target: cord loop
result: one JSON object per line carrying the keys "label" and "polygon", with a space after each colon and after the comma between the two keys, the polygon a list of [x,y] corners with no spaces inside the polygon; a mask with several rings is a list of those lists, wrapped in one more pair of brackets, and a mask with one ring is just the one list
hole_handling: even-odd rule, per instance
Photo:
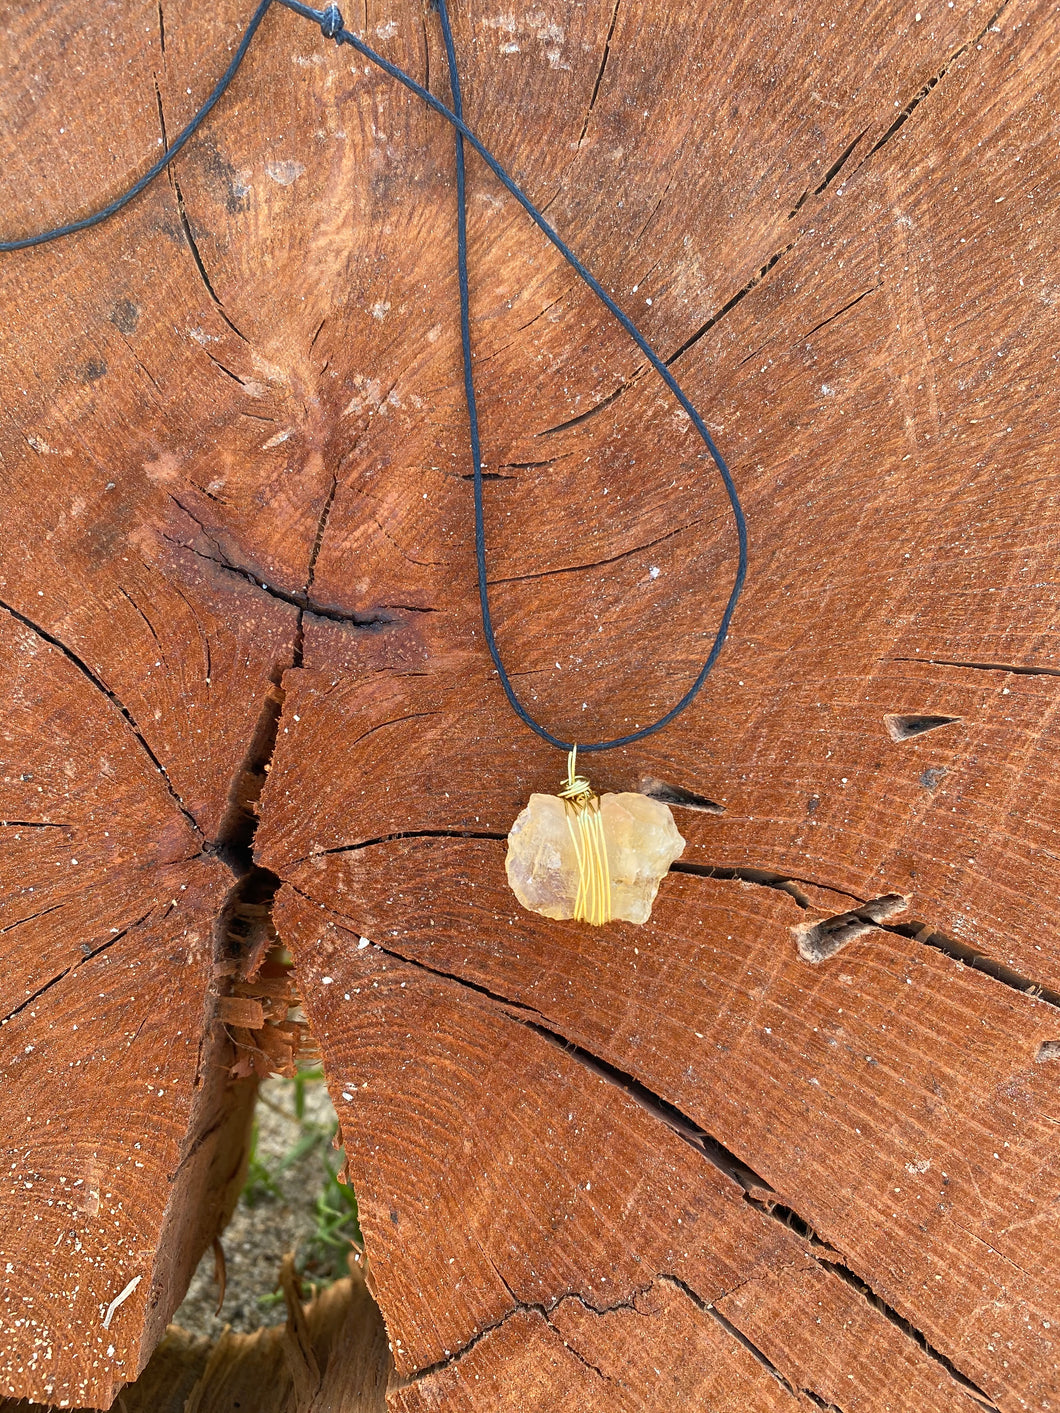
{"label": "cord loop", "polygon": [[333,2],[322,12],[298,0],[260,0],[233,58],[205,103],[157,161],[127,190],[108,205],[79,220],[24,238],[0,241],[0,253],[30,248],[89,228],[113,216],[154,181],[193,136],[230,85],[271,3],[277,3],[320,26],[323,36],[349,46],[402,85],[453,126],[456,136],[458,271],[465,392],[469,416],[474,489],[476,566],[484,637],[502,687],[514,712],[536,735],[568,753],[574,748],[535,720],[515,692],[496,643],[489,604],[480,437],[472,367],[467,240],[467,212],[464,142],[468,143],[573,270],[629,336],[690,419],[719,473],[732,513],[739,552],[732,587],[705,662],[687,692],[659,718],[622,736],[580,745],[584,754],[629,745],[662,729],[689,706],[701,690],[723,646],[747,572],[748,548],[746,521],[731,474],[702,417],[664,362],[629,318],[465,122],[453,38],[445,0],[431,0],[431,8],[439,13],[454,105],[451,109],[403,70],[343,28],[342,14]]}

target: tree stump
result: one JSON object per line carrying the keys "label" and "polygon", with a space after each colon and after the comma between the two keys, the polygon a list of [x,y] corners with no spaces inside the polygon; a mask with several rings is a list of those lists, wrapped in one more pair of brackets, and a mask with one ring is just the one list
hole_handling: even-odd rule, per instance
{"label": "tree stump", "polygon": [[[261,966],[275,927],[327,1071],[394,1362],[392,1409],[1045,1410],[1057,1400],[1057,1077],[1060,1072],[1056,592],[1057,14],[1043,3],[755,6],[544,0],[533,8],[462,5],[453,17],[470,122],[671,364],[730,460],[751,521],[751,576],[727,645],[700,701],[662,734],[592,761],[596,787],[671,797],[687,847],[645,926],[588,927],[524,914],[504,884],[505,833],[532,790],[555,790],[565,763],[508,709],[483,644],[474,583],[470,465],[459,359],[452,130],[389,78],[275,5],[232,89],[170,171],[111,223],[41,249],[4,256],[2,647],[8,698],[3,741],[2,1274],[0,1393],[104,1409],[144,1366],[238,1187],[255,1066],[288,1064],[296,1044],[283,977]],[[695,433],[636,350],[477,160],[469,162],[473,337],[483,422],[490,574],[499,640],[519,691],[559,736],[596,740],[650,721],[684,693],[705,654],[735,566],[731,516]],[[14,10],[2,70],[4,237],[41,229],[92,209],[127,187],[205,99],[240,36],[247,6],[55,0]],[[368,0],[346,23],[448,101],[437,16],[417,0]]]}

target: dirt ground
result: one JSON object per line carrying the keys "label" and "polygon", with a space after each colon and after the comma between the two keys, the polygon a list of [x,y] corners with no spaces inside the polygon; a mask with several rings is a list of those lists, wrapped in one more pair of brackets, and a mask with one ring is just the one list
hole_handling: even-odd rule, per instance
{"label": "dirt ground", "polygon": [[[337,1120],[322,1079],[305,1082],[303,1117],[296,1114],[296,1088],[292,1081],[273,1077],[260,1085],[256,1115],[257,1143],[247,1182],[231,1220],[221,1239],[226,1261],[226,1286],[222,1308],[217,1313],[218,1293],[213,1250],[203,1255],[184,1301],[173,1316],[173,1322],[194,1335],[217,1337],[227,1325],[237,1332],[250,1332],[264,1325],[284,1323],[285,1309],[276,1291],[281,1261],[287,1252],[305,1253],[319,1227],[317,1201],[328,1187],[330,1173],[325,1161]],[[308,1148],[301,1157],[296,1156],[300,1147]]]}

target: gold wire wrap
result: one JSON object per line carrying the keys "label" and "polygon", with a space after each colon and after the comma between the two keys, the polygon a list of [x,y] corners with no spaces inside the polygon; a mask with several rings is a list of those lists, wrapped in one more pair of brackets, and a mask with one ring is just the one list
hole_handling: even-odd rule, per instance
{"label": "gold wire wrap", "polygon": [[566,822],[574,848],[578,866],[579,882],[573,919],[596,925],[603,925],[611,920],[611,888],[608,862],[599,797],[592,791],[588,779],[576,774],[577,745],[569,752],[567,782],[559,794],[565,805]]}

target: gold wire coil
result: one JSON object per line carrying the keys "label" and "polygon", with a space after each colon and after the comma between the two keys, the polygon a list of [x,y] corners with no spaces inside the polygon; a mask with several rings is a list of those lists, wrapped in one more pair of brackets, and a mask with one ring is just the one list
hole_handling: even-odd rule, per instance
{"label": "gold wire coil", "polygon": [[576,774],[577,745],[569,752],[567,782],[559,794],[565,804],[565,817],[577,860],[579,881],[574,911],[575,920],[601,926],[611,920],[611,884],[599,797],[592,790],[587,778]]}

